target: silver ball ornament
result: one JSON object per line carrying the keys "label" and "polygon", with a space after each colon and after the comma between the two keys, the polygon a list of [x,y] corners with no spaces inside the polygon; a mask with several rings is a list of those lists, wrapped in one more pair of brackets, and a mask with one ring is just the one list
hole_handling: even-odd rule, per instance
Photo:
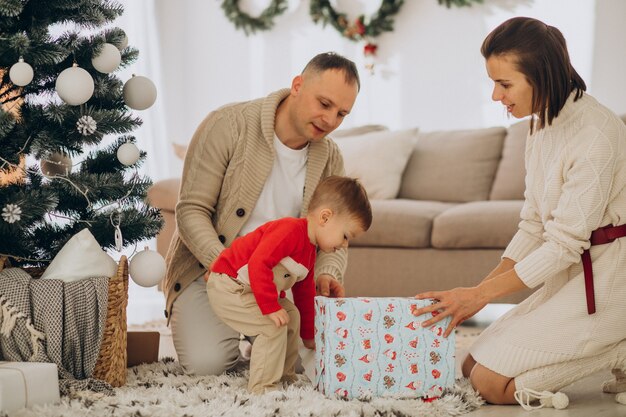
{"label": "silver ball ornament", "polygon": [[70,174],[72,169],[72,160],[67,154],[59,152],[54,152],[40,162],[40,167],[43,174],[46,178],[52,178],[56,176],[66,176]]}
{"label": "silver ball ornament", "polygon": [[156,86],[154,84],[149,78],[142,76],[134,76],[124,84],[123,93],[124,100],[129,107],[136,110],[144,110],[153,105],[156,100],[157,94]]}
{"label": "silver ball ornament", "polygon": [[111,73],[115,71],[119,66],[121,62],[121,54],[118,48],[114,45],[109,43],[105,43],[99,53],[92,58],[92,64],[94,68],[98,71],[102,73]]}
{"label": "silver ball ornament", "polygon": [[25,86],[29,84],[32,80],[34,76],[34,72],[32,67],[28,63],[24,62],[24,58],[20,58],[18,62],[11,66],[9,72],[9,76],[13,84],[19,86]]}
{"label": "silver ball ornament", "polygon": [[140,156],[140,151],[136,145],[132,143],[128,142],[123,144],[118,148],[117,153],[117,158],[123,165],[128,166],[135,164],[138,160]]}
{"label": "silver ball ornament", "polygon": [[129,273],[134,282],[143,287],[151,287],[158,284],[165,276],[166,270],[166,264],[164,259],[158,252],[150,250],[146,247],[144,250],[136,254],[131,258],[129,266]]}
{"label": "silver ball ornament", "polygon": [[90,74],[85,70],[74,64],[74,66],[66,69],[60,73],[56,81],[55,89],[60,98],[66,103],[70,105],[79,105],[88,101],[93,94],[94,88],[94,81]]}

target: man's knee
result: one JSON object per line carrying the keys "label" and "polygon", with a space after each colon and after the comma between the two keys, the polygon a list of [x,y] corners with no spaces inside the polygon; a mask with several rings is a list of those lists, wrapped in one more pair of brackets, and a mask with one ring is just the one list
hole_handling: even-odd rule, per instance
{"label": "man's knee", "polygon": [[219,375],[233,368],[237,364],[239,356],[238,350],[235,352],[228,352],[224,351],[218,352],[204,353],[204,355],[187,358],[179,358],[181,364],[188,373],[199,376],[210,375]]}

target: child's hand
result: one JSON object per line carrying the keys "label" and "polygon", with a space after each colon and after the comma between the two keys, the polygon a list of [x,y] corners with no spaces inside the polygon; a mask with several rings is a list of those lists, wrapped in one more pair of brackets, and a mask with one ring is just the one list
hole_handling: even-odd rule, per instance
{"label": "child's hand", "polygon": [[204,275],[204,281],[207,282],[210,276],[212,267],[215,262],[217,258],[215,258],[211,263],[207,269],[207,270]]}
{"label": "child's hand", "polygon": [[315,340],[313,339],[302,339],[304,346],[309,349],[314,350],[315,350]]}
{"label": "child's hand", "polygon": [[268,317],[273,321],[276,326],[276,327],[280,327],[289,323],[289,316],[285,309],[281,309],[275,312],[268,314]]}

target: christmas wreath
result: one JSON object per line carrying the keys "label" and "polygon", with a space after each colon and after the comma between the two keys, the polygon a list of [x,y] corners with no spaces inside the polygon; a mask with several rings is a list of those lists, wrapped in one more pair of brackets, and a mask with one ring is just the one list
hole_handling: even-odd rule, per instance
{"label": "christmas wreath", "polygon": [[288,4],[288,0],[272,0],[269,6],[263,10],[258,17],[253,17],[239,9],[239,0],[224,0],[221,6],[225,13],[227,18],[233,23],[237,29],[242,28],[246,35],[254,33],[258,30],[270,30],[273,26],[275,17],[283,13],[287,8]]}
{"label": "christmas wreath", "polygon": [[[310,5],[310,14],[314,22],[317,23],[321,21],[323,25],[330,24],[343,36],[350,40],[355,41],[365,40],[364,52],[366,56],[375,54],[378,46],[368,41],[368,38],[373,38],[385,32],[393,30],[393,21],[392,16],[398,13],[399,9],[403,4],[405,0],[382,0],[381,5],[377,11],[370,17],[366,19],[365,15],[360,15],[352,24],[348,20],[346,14],[337,12],[330,3],[330,0],[311,0]],[[444,4],[449,8],[453,5],[458,7],[469,6],[474,2],[480,3],[484,0],[438,0],[440,5]]]}
{"label": "christmas wreath", "polygon": [[361,15],[351,24],[348,22],[346,14],[337,12],[333,7],[329,0],[312,0],[310,4],[310,14],[314,22],[317,23],[321,21],[323,25],[330,24],[343,36],[353,41],[360,41],[369,37],[375,37],[384,32],[393,30],[393,21],[391,17],[397,13],[405,0],[383,0],[379,8],[367,21],[365,16]]}

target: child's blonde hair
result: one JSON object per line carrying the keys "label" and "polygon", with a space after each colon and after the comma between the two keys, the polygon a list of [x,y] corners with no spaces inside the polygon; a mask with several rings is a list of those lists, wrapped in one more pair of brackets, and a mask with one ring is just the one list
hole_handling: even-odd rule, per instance
{"label": "child's blonde hair", "polygon": [[330,176],[323,179],[318,185],[312,196],[308,209],[308,213],[320,207],[328,207],[338,214],[347,214],[359,221],[365,232],[371,226],[372,218],[371,206],[366,191],[360,182],[354,178],[339,176]]}

